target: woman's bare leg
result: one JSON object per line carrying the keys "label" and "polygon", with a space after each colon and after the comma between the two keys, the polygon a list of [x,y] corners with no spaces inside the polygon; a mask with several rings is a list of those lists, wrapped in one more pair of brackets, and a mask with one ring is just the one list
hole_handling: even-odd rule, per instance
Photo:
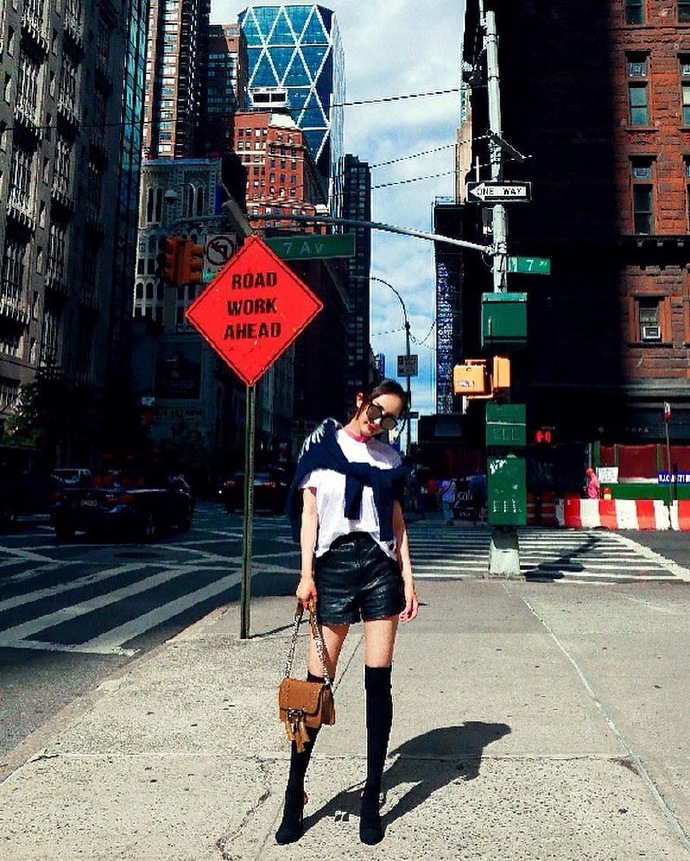
{"label": "woman's bare leg", "polygon": [[[324,644],[325,660],[330,677],[334,678],[340,653],[349,629],[349,624],[337,625],[324,625],[320,626]],[[309,647],[308,664],[308,670],[312,675],[323,677],[323,668],[316,649],[315,641],[312,636]]]}

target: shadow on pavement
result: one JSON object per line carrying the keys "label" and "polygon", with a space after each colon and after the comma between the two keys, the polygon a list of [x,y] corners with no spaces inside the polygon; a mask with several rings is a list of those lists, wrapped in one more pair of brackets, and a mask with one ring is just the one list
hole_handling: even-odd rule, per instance
{"label": "shadow on pavement", "polygon": [[[411,786],[406,792],[382,818],[385,826],[408,813],[424,802],[436,791],[454,781],[469,781],[478,777],[483,752],[488,745],[512,731],[507,724],[470,721],[458,726],[442,727],[411,739],[390,753],[397,758],[384,774],[382,783],[388,793],[398,786]],[[359,815],[362,783],[343,791],[320,809],[305,819],[305,828],[311,827],[323,818],[348,818],[350,814]]]}
{"label": "shadow on pavement", "polygon": [[523,572],[527,581],[546,582],[564,578],[566,573],[578,573],[584,570],[584,565],[577,560],[577,556],[585,556],[596,547],[597,542],[593,537],[588,537],[578,547],[551,561],[546,561],[531,568],[525,568]]}

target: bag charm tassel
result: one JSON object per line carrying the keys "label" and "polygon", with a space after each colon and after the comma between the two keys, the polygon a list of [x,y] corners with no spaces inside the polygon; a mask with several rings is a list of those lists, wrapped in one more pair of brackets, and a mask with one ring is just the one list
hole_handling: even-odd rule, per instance
{"label": "bag charm tassel", "polygon": [[289,720],[285,725],[288,741],[295,742],[298,752],[302,753],[305,745],[310,741],[305,724],[303,714],[298,715],[290,715]]}

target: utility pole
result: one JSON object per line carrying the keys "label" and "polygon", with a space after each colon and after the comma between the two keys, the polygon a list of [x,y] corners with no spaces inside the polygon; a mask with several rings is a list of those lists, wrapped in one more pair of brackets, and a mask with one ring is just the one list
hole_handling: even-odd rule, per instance
{"label": "utility pole", "polygon": [[407,427],[406,440],[406,454],[409,458],[410,450],[411,424],[410,414],[411,406],[411,388],[410,365],[410,324],[405,311],[406,348],[406,423]]}
{"label": "utility pole", "polygon": [[[498,62],[498,41],[495,12],[487,9],[485,17],[485,42],[487,62],[487,80],[489,123],[490,136],[489,149],[492,180],[501,181],[503,177],[502,123],[501,114],[499,69]],[[504,292],[507,288],[507,236],[508,230],[506,206],[500,202],[492,206],[492,228],[494,245],[493,258],[493,278],[494,292]]]}
{"label": "utility pole", "polygon": [[408,315],[406,305],[399,291],[388,282],[381,278],[376,276],[370,276],[370,281],[376,281],[385,285],[396,295],[400,303],[403,314],[406,337],[406,401],[407,409],[404,429],[406,429],[406,455],[409,456],[410,450],[411,422],[409,414],[411,407],[411,400],[410,345],[411,338],[410,331],[410,324]]}
{"label": "utility pole", "polygon": [[[483,0],[479,0],[484,30],[484,47],[486,52],[488,112],[489,116],[489,151],[492,181],[503,181],[504,151],[508,146],[503,140],[502,127],[498,54],[498,37],[495,10],[485,9]],[[489,576],[500,576],[508,578],[521,578],[517,527],[513,525],[494,525],[490,539]],[[506,206],[502,203],[495,203],[492,208],[493,260],[493,293],[505,293],[507,289],[507,275],[508,257],[507,248],[508,228]],[[490,470],[496,461],[487,459],[487,466]],[[487,477],[491,486],[491,477]]]}

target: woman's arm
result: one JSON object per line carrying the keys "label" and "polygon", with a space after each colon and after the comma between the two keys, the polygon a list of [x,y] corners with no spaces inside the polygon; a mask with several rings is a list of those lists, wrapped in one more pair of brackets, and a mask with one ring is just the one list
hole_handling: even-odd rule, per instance
{"label": "woman's arm", "polygon": [[313,574],[313,562],[318,526],[318,518],[315,491],[308,487],[303,490],[303,508],[301,520],[300,540],[301,556],[301,577],[296,592],[297,598],[305,608],[310,600],[316,600],[317,596],[316,587]]}
{"label": "woman's arm", "polygon": [[393,527],[396,540],[396,548],[404,584],[406,605],[400,616],[400,621],[411,621],[417,616],[419,603],[416,594],[410,557],[407,531],[400,503],[396,500],[393,504]]}

